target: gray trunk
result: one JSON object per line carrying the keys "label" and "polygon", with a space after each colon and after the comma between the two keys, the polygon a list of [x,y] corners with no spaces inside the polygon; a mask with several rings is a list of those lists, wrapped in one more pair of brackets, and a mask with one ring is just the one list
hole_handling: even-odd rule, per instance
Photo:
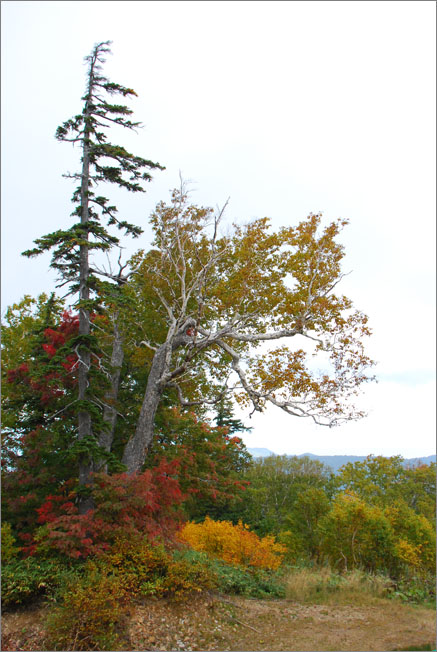
{"label": "gray trunk", "polygon": [[[121,371],[124,358],[123,341],[121,334],[118,327],[118,314],[116,314],[114,319],[113,342],[111,361],[112,372],[111,377],[111,386],[104,396],[105,407],[103,413],[103,420],[108,429],[102,431],[99,437],[99,446],[107,452],[111,451],[117,419],[117,411],[116,406],[118,395]],[[107,463],[99,466],[99,471],[107,472]]]}
{"label": "gray trunk", "polygon": [[154,423],[156,411],[163,393],[163,388],[160,381],[166,371],[166,366],[168,365],[167,354],[170,343],[164,343],[156,352],[154,356],[148,379],[145,394],[136,428],[134,435],[126,445],[122,461],[126,466],[129,473],[132,473],[140,471],[145,459],[147,450],[152,442],[154,431]]}
{"label": "gray trunk", "polygon": [[147,383],[144,399],[134,435],[129,441],[125,448],[122,463],[126,466],[129,473],[134,473],[140,471],[152,441],[154,433],[154,422],[157,409],[165,387],[163,379],[169,371],[171,360],[171,352],[182,346],[189,344],[192,340],[191,336],[186,335],[187,328],[195,326],[195,321],[190,317],[174,336],[159,347],[154,356]]}

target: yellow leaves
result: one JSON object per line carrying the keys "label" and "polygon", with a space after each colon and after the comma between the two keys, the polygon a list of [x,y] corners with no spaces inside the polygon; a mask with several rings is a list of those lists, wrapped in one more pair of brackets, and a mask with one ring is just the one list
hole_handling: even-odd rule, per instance
{"label": "yellow leaves", "polygon": [[[373,363],[364,354],[361,338],[369,334],[364,314],[352,311],[352,303],[347,297],[334,295],[334,289],[342,277],[340,266],[344,253],[336,238],[346,222],[339,220],[322,228],[322,214],[311,214],[295,227],[285,227],[274,233],[268,218],[258,219],[242,226],[235,225],[225,236],[218,235],[216,218],[209,209],[190,205],[184,190],[176,190],[169,205],[161,202],[150,219],[155,233],[154,249],[136,259],[136,263],[143,261],[131,283],[138,302],[138,312],[132,316],[139,322],[137,342],[161,343],[167,332],[168,321],[179,320],[180,324],[189,314],[196,319],[199,337],[195,345],[201,347],[204,332],[210,333],[210,339],[196,359],[190,358],[189,364],[207,369],[218,381],[232,364],[236,374],[247,371],[247,382],[240,378],[245,395],[236,397],[241,405],[250,405],[253,399],[258,410],[270,401],[292,414],[312,417],[320,423],[335,425],[341,421],[358,418],[364,415],[348,403],[363,382],[369,380],[364,371]],[[286,347],[258,358],[254,357],[255,348],[267,340],[289,341],[294,336],[312,341],[315,356],[322,357],[320,373],[306,360],[302,351],[292,352]],[[138,351],[133,359],[136,365],[148,366],[149,358]],[[214,349],[214,334],[222,339],[220,350]],[[230,355],[225,346],[231,346],[237,356]],[[197,386],[203,396],[209,388]],[[234,365],[238,355],[239,369]]]}
{"label": "yellow leaves", "polygon": [[397,542],[395,547],[396,553],[400,560],[410,566],[416,567],[417,568],[421,566],[421,553],[422,547],[420,544],[415,546],[403,539],[402,539]]}
{"label": "yellow leaves", "polygon": [[16,540],[12,533],[12,529],[10,524],[6,522],[2,522],[1,527],[1,558],[2,564],[9,561],[18,554],[19,548],[15,546]]}
{"label": "yellow leaves", "polygon": [[293,352],[285,346],[274,349],[261,356],[256,357],[251,365],[251,381],[265,393],[273,391],[279,392],[286,398],[292,395],[298,396],[311,389],[311,384],[312,378],[305,366],[306,353],[301,349]]}
{"label": "yellow leaves", "polygon": [[249,526],[240,522],[235,526],[229,521],[214,521],[207,516],[204,522],[199,524],[192,522],[186,524],[179,534],[180,539],[197,551],[205,552],[230,564],[255,567],[274,570],[280,566],[286,549],[284,545],[275,542],[275,538],[271,535],[261,538],[249,530]]}

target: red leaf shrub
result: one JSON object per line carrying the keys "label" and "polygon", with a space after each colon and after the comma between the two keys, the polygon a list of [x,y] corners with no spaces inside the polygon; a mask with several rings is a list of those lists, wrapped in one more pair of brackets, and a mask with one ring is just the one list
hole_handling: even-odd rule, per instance
{"label": "red leaf shrub", "polygon": [[36,536],[38,552],[57,551],[71,558],[85,558],[91,555],[98,555],[109,549],[113,541],[120,535],[133,537],[139,534],[152,540],[172,541],[175,533],[181,523],[182,515],[178,508],[184,498],[175,475],[178,468],[177,462],[168,462],[163,459],[158,466],[141,473],[131,475],[124,473],[114,475],[94,474],[93,497],[97,507],[81,516],[74,502],[74,493],[67,497],[49,495],[41,507],[37,509],[38,521],[42,525]]}

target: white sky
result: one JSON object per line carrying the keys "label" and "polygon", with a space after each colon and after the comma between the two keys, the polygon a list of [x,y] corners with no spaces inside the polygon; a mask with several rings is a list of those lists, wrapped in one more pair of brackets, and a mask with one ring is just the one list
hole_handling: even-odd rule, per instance
{"label": "white sky", "polygon": [[122,216],[147,228],[141,241],[127,244],[126,255],[151,243],[146,219],[157,202],[178,184],[179,171],[194,184],[193,202],[221,206],[230,195],[228,219],[242,222],[269,215],[274,227],[297,223],[310,212],[322,211],[327,221],[340,217],[351,219],[342,239],[347,251],[344,270],[354,272],[344,280],[342,289],[369,318],[374,334],[367,350],[378,362],[379,384],[368,387],[361,402],[369,418],[334,429],[321,428],[273,409],[246,422],[256,428],[244,438],[249,447],[266,447],[278,453],[430,455],[435,448],[435,2],[308,1],[180,1],[42,2],[3,1],[2,6],[2,311],[25,294],[36,295],[55,286],[48,255],[32,261],[19,256],[36,238],[55,229],[70,226],[72,184],[60,175],[77,170],[79,152],[53,138],[57,126],[80,110],[86,70],[83,59],[98,41],[113,40],[112,53],[104,69],[109,79],[135,88],[140,97],[132,103],[135,118],[146,125],[139,135],[121,134],[119,141],[138,154],[166,165],[166,172],[156,172],[145,196],[112,195]]}

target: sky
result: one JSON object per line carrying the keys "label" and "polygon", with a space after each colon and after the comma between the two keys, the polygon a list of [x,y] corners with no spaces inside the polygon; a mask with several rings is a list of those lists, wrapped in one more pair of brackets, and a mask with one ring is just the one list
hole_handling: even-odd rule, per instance
{"label": "sky", "polygon": [[261,415],[237,414],[254,429],[243,437],[247,445],[284,453],[426,456],[435,453],[435,96],[435,3],[426,1],[223,1],[30,1],[2,1],[2,311],[27,294],[35,296],[56,286],[47,255],[31,260],[19,255],[39,236],[70,225],[72,183],[61,174],[77,170],[79,150],[54,140],[55,127],[80,111],[86,71],[83,59],[97,42],[112,40],[112,53],[104,68],[109,79],[135,89],[139,97],[130,104],[144,128],[137,134],[122,134],[123,144],[137,154],[164,165],[142,195],[111,194],[123,216],[146,229],[140,241],[126,242],[125,257],[151,244],[148,217],[159,200],[168,200],[170,190],[179,185],[179,174],[190,183],[194,203],[215,207],[229,201],[226,220],[242,224],[260,217],[270,217],[273,228],[300,223],[310,212],[322,212],[326,223],[341,217],[350,220],[340,239],[345,248],[344,272],[350,272],[339,287],[368,317],[373,333],[366,352],[379,363],[375,369],[379,383],[367,385],[359,403],[369,416],[331,430],[287,415],[272,407]]}

